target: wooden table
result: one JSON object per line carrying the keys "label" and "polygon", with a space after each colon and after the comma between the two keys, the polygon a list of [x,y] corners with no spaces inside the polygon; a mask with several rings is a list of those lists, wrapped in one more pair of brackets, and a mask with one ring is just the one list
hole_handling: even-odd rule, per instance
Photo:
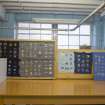
{"label": "wooden table", "polygon": [[84,80],[83,80],[6,80],[5,82],[0,85],[0,105],[7,104],[105,104],[105,82],[103,81]]}

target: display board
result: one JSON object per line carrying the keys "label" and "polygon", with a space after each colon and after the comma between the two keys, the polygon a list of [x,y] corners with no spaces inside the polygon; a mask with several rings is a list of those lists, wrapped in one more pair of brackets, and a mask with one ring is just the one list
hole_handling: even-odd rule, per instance
{"label": "display board", "polygon": [[20,76],[28,76],[43,77],[54,77],[54,49],[55,47],[54,42],[20,42],[19,45],[19,57],[21,60],[19,65],[20,67]]}
{"label": "display board", "polygon": [[63,51],[59,53],[59,72],[68,72],[72,73],[87,74],[91,74],[92,72],[92,53],[78,52],[63,52]]}
{"label": "display board", "polygon": [[7,76],[21,77],[39,77],[43,78],[44,77],[48,78],[49,77],[54,78],[55,68],[55,61],[54,63],[55,57],[55,41],[34,41],[18,40],[1,40],[0,43],[0,58],[7,58]]}
{"label": "display board", "polygon": [[62,79],[93,79],[93,75],[92,62],[92,50],[85,50],[81,49],[83,50],[69,49],[60,49],[58,52],[58,71],[57,78]]}
{"label": "display board", "polygon": [[93,61],[94,75],[94,79],[97,80],[105,80],[105,52],[93,52]]}
{"label": "display board", "polygon": [[92,72],[92,53],[80,52],[75,52],[75,73],[86,74],[91,74]]}
{"label": "display board", "polygon": [[0,57],[3,58],[7,58],[7,75],[10,76],[19,76],[19,42],[15,41],[0,41]]}
{"label": "display board", "polygon": [[63,52],[59,53],[58,57],[59,55],[59,72],[68,72],[73,73],[75,69],[74,64],[74,53],[72,52],[67,53]]}

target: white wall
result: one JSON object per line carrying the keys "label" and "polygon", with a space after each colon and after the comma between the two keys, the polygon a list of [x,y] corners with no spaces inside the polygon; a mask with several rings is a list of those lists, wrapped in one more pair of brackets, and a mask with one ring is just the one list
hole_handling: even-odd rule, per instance
{"label": "white wall", "polygon": [[1,83],[6,80],[7,74],[7,59],[5,58],[0,58],[0,83]]}

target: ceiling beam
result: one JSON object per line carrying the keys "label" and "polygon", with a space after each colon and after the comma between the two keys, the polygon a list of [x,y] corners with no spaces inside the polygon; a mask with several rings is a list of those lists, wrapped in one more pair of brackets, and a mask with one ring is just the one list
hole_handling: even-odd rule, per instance
{"label": "ceiling beam", "polygon": [[24,6],[34,6],[47,7],[64,7],[69,8],[67,7],[71,8],[69,7],[74,8],[72,7],[79,8],[96,8],[98,6],[85,5],[79,5],[65,4],[47,4],[33,3],[1,3],[2,5],[7,6],[21,6],[19,5]]}
{"label": "ceiling beam", "polygon": [[90,12],[94,10],[95,9],[86,8],[82,9],[84,8],[68,8],[54,7],[55,8],[51,7],[44,7],[36,6],[38,7],[34,6],[4,6],[5,9],[9,9],[7,8],[12,9],[17,8],[28,9],[26,8],[33,9],[42,9],[51,10],[49,9],[56,10],[64,10],[71,11],[69,10],[74,11],[72,10],[77,11],[75,10],[80,11],[89,11]]}
{"label": "ceiling beam", "polygon": [[70,4],[83,5],[98,5],[102,3],[102,1],[100,0],[0,0],[0,2],[12,2],[10,3],[15,2],[13,3],[17,2],[18,4],[18,2],[23,3],[41,3],[39,4],[43,3],[50,4],[48,3],[53,4]]}
{"label": "ceiling beam", "polygon": [[41,14],[39,13],[44,14],[44,13],[49,14],[54,14],[67,15],[71,15],[69,14],[76,15],[74,14],[79,15],[85,15],[85,16],[89,14],[91,12],[65,12],[61,11],[63,12],[59,11],[40,11],[36,10],[38,11],[34,10],[19,10],[15,9],[17,10],[13,9],[15,10],[8,9],[7,12],[8,14],[8,12],[19,13],[30,13],[28,14],[32,13],[30,14],[35,13]]}
{"label": "ceiling beam", "polygon": [[58,8],[38,8],[32,7],[34,8],[30,7],[5,7],[6,10],[10,9],[8,10],[12,9],[10,10],[15,9],[16,11],[16,9],[29,10],[34,10],[47,11],[62,11],[65,12],[63,11],[68,12],[92,12],[92,10],[88,9],[75,9],[69,8],[71,9]]}
{"label": "ceiling beam", "polygon": [[30,4],[24,3],[19,4],[21,3],[2,3],[2,5],[6,7],[6,6],[10,7],[8,6],[12,7],[13,6],[18,6],[31,7],[47,7],[51,8],[49,7],[58,8],[75,8],[80,9],[78,8],[82,9],[86,8],[87,9],[94,9],[98,6],[91,6],[77,5],[66,5],[60,4],[62,5],[54,4],[43,4],[29,3]]}

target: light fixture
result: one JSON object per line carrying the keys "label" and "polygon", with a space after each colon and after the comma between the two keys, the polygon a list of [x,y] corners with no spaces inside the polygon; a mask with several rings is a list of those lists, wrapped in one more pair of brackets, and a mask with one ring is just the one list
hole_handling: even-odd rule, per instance
{"label": "light fixture", "polygon": [[55,24],[70,24],[68,23],[72,24],[76,24],[81,20],[77,19],[58,19],[44,18],[33,18],[32,21],[36,23],[48,23],[52,24],[50,23]]}

